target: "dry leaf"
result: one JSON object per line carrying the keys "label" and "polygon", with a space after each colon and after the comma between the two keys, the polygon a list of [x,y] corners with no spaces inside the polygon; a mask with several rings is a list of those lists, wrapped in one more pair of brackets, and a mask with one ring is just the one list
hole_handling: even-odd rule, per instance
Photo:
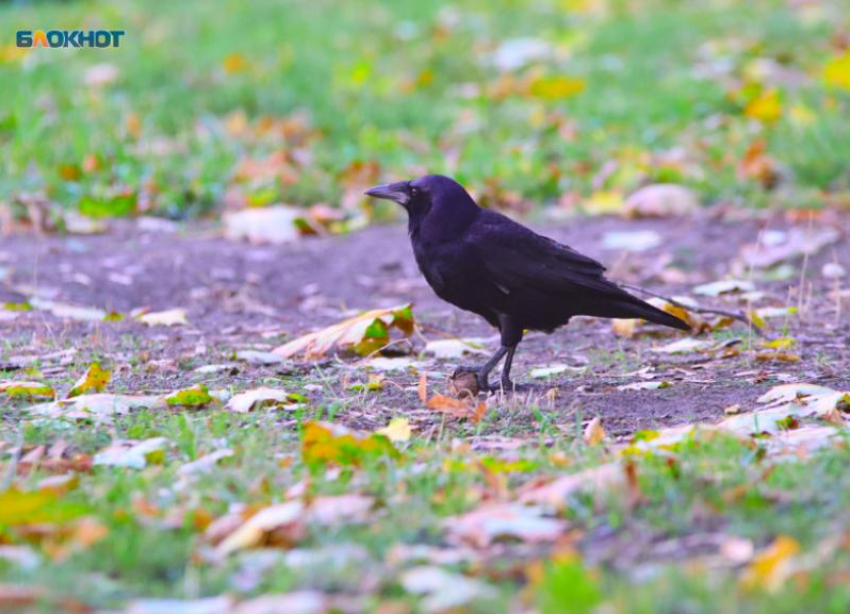
{"label": "dry leaf", "polygon": [[225,409],[240,413],[246,413],[256,409],[269,406],[278,406],[284,404],[289,404],[293,402],[289,394],[280,389],[262,387],[234,395],[226,404]]}
{"label": "dry leaf", "polygon": [[403,443],[410,440],[412,432],[409,419],[402,417],[397,417],[392,419],[388,425],[375,432],[385,436],[393,443]]}
{"label": "dry leaf", "polygon": [[0,382],[0,394],[5,394],[11,397],[15,397],[31,399],[50,399],[55,398],[55,392],[50,385],[38,382],[22,381],[8,381],[6,382]]}
{"label": "dry leaf", "polygon": [[477,423],[482,419],[486,411],[486,404],[483,400],[476,405],[471,404],[465,400],[445,396],[437,394],[428,399],[426,404],[428,408],[440,411],[461,419],[469,419]]}
{"label": "dry leaf", "polygon": [[111,377],[111,372],[102,368],[99,363],[92,363],[88,368],[84,375],[78,380],[68,394],[68,398],[91,392],[101,392],[109,382]]}
{"label": "dry leaf", "polygon": [[792,537],[781,535],[767,548],[756,556],[744,574],[741,581],[744,586],[751,589],[759,589],[773,591],[781,587],[791,574],[793,558],[800,552],[800,544]]}
{"label": "dry leaf", "polygon": [[302,531],[301,525],[303,520],[305,505],[300,501],[290,501],[262,509],[252,516],[232,533],[225,538],[215,549],[216,554],[223,557],[237,551],[261,545],[269,534],[274,531],[282,534],[277,536],[278,540],[293,541],[299,537]]}
{"label": "dry leaf", "polygon": [[367,355],[383,348],[390,342],[390,329],[397,328],[407,336],[413,333],[414,321],[410,303],[404,305],[383,309],[371,310],[321,330],[303,336],[275,349],[274,353],[284,358],[290,358],[302,352],[307,360],[322,358],[334,350],[339,351],[351,350],[360,355]]}
{"label": "dry leaf", "polygon": [[632,218],[655,218],[688,215],[697,212],[700,208],[698,199],[695,193],[687,187],[674,184],[655,184],[640,188],[627,198],[623,211],[624,216]]}
{"label": "dry leaf", "polygon": [[584,442],[591,446],[602,443],[606,436],[605,430],[602,426],[602,421],[600,417],[597,416],[590,420],[590,421],[585,428],[583,435]]}
{"label": "dry leaf", "polygon": [[773,123],[782,117],[782,107],[778,90],[766,90],[760,94],[746,105],[744,112],[748,117],[767,123]]}
{"label": "dry leaf", "polygon": [[567,530],[567,523],[563,520],[545,517],[542,508],[522,505],[513,503],[488,505],[459,516],[448,518],[443,523],[450,541],[467,543],[479,548],[487,547],[496,540],[507,538],[517,539],[529,543],[537,543],[554,542]]}
{"label": "dry leaf", "polygon": [[427,403],[427,377],[425,372],[423,371],[420,377],[419,382],[417,388],[418,395],[422,403]]}
{"label": "dry leaf", "polygon": [[150,312],[139,315],[137,319],[141,322],[149,326],[175,326],[188,324],[187,316],[185,310],[181,308],[172,309],[160,312]]}

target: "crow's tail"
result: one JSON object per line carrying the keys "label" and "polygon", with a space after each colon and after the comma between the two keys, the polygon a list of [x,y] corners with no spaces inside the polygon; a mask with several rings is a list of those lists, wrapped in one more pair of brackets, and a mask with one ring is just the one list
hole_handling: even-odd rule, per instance
{"label": "crow's tail", "polygon": [[641,318],[650,322],[686,331],[690,331],[691,327],[685,322],[679,318],[668,313],[634,296],[628,295],[627,301],[619,302],[617,306],[621,308],[621,315],[615,316],[622,318]]}

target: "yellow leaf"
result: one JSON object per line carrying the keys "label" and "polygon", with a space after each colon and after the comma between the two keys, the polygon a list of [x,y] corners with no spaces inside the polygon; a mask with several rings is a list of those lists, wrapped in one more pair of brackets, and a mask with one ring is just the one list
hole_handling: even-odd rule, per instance
{"label": "yellow leaf", "polygon": [[782,107],[778,91],[776,90],[768,90],[763,92],[746,105],[744,112],[748,117],[767,123],[772,123],[778,120],[782,114]]}
{"label": "yellow leaf", "polygon": [[797,104],[790,108],[790,117],[793,122],[799,126],[804,127],[810,126],[816,121],[817,117],[815,113],[807,106],[802,104]]}
{"label": "yellow leaf", "polygon": [[410,440],[412,432],[408,418],[397,417],[399,418],[393,418],[387,426],[378,430],[377,433],[386,436],[392,443],[402,443]]}
{"label": "yellow leaf", "polygon": [[78,379],[74,386],[68,394],[68,398],[91,392],[99,392],[103,390],[109,382],[111,377],[111,372],[103,369],[98,363],[92,363],[82,377]]}
{"label": "yellow leaf", "polygon": [[583,91],[586,87],[586,83],[583,79],[565,76],[541,76],[532,81],[529,87],[529,95],[549,100],[563,99],[577,94]]}
{"label": "yellow leaf", "polygon": [[618,191],[608,190],[601,190],[593,193],[582,205],[582,209],[591,214],[604,214],[617,213],[621,211],[625,205],[625,201],[622,193]]}
{"label": "yellow leaf", "polygon": [[824,69],[824,79],[827,84],[850,90],[850,48],[842,55],[831,59],[826,65]]}
{"label": "yellow leaf", "polygon": [[193,407],[202,406],[210,403],[213,399],[209,393],[207,387],[203,384],[199,384],[192,387],[177,391],[164,399],[169,406],[188,406]]}
{"label": "yellow leaf", "polygon": [[774,590],[780,586],[789,575],[791,559],[800,551],[800,545],[794,538],[786,536],[779,536],[772,544],[755,558],[743,576],[742,582],[746,588],[758,588],[770,590]]}
{"label": "yellow leaf", "polygon": [[248,62],[242,54],[238,53],[232,53],[224,58],[222,65],[227,74],[232,74],[244,71],[248,66]]}
{"label": "yellow leaf", "polygon": [[779,338],[768,342],[762,342],[763,347],[767,348],[778,349],[786,349],[794,345],[798,342],[793,338]]}
{"label": "yellow leaf", "polygon": [[589,422],[584,431],[583,438],[588,445],[596,445],[603,442],[606,436],[601,420],[597,415]]}
{"label": "yellow leaf", "polygon": [[392,458],[399,458],[400,454],[385,435],[380,434],[362,435],[342,428],[327,424],[315,422],[309,422],[304,425],[302,441],[302,458],[306,464],[311,465],[319,464],[324,465],[333,464],[345,466],[359,466],[365,459],[385,456]]}
{"label": "yellow leaf", "polygon": [[46,490],[42,491],[23,492],[16,489],[10,489],[0,494],[0,525],[13,525],[37,522],[44,508],[57,499],[55,493]]}
{"label": "yellow leaf", "polygon": [[0,393],[4,393],[12,397],[39,398],[44,398],[53,399],[56,394],[50,385],[38,382],[18,381],[0,382]]}
{"label": "yellow leaf", "polygon": [[635,329],[641,321],[637,319],[612,319],[612,329],[615,335],[626,338],[632,338],[635,334]]}

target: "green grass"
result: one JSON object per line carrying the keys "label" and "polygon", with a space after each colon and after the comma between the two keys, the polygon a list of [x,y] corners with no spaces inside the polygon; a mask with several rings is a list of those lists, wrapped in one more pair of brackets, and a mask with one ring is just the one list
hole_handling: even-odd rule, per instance
{"label": "green grass", "polygon": [[[562,475],[606,462],[609,456],[566,435],[552,447],[529,444],[516,453],[478,453],[451,444],[451,433],[436,441],[415,440],[400,446],[400,456],[364,456],[360,467],[343,465],[333,472],[301,458],[298,433],[280,427],[285,414],[264,413],[245,416],[219,413],[171,414],[142,412],[122,419],[113,427],[55,422],[29,425],[22,433],[25,446],[65,439],[79,452],[93,454],[112,438],[166,436],[175,444],[165,455],[143,470],[97,467],[61,497],[63,506],[78,506],[109,531],[102,540],[59,557],[50,557],[49,537],[40,543],[13,525],[0,530],[0,539],[9,544],[32,544],[44,559],[31,570],[0,561],[1,581],[46,586],[50,596],[75,596],[99,607],[118,607],[135,596],[182,598],[226,592],[239,596],[310,588],[338,594],[368,594],[372,604],[364,610],[371,613],[385,600],[403,597],[396,584],[400,569],[386,563],[400,544],[446,547],[441,524],[447,517],[480,507],[484,496],[492,496],[495,478],[513,493],[534,480]],[[526,585],[525,596],[542,607],[542,614],[562,611],[586,598],[590,605],[579,612],[680,613],[684,602],[692,612],[798,612],[805,603],[811,612],[841,612],[850,606],[850,592],[840,580],[850,569],[850,557],[842,544],[850,495],[846,466],[850,451],[839,445],[799,462],[778,462],[765,457],[758,446],[724,436],[703,435],[655,452],[632,457],[640,500],[621,490],[578,493],[569,497],[560,516],[571,524],[576,547],[600,563],[578,563],[573,554],[539,552],[554,580],[541,579],[530,560],[525,572],[501,573],[521,551],[507,542],[501,555],[478,564],[449,564],[447,568],[478,577],[494,587],[500,597],[470,606],[470,612],[514,612],[510,597]],[[375,497],[374,521],[365,524],[307,528],[297,547],[316,556],[336,556],[334,566],[315,567],[286,564],[285,549],[269,568],[251,572],[250,551],[219,562],[209,560],[202,528],[192,519],[220,517],[236,504],[259,507],[283,500],[288,489],[306,478],[309,497],[355,492]],[[735,566],[711,566],[703,551],[687,548],[688,539],[711,535],[750,540],[759,552],[780,536],[792,537],[800,545],[799,568],[781,587],[748,586],[741,579],[746,573]],[[176,471],[183,463],[225,446],[235,451],[206,474],[186,483]],[[34,489],[47,473],[37,469],[17,481],[20,490]],[[353,548],[371,563],[345,562],[344,548]],[[578,585],[563,586],[560,574],[581,579]],[[663,541],[682,544],[672,549],[652,549]],[[234,582],[236,577],[253,577],[247,584]],[[413,613],[422,611],[412,599]],[[634,550],[634,540],[645,546]]]}
{"label": "green grass", "polygon": [[[584,200],[600,189],[625,193],[649,181],[675,181],[695,187],[704,201],[730,200],[753,205],[822,206],[824,193],[850,189],[845,161],[850,154],[846,117],[850,108],[849,93],[824,85],[823,65],[836,54],[829,35],[848,23],[848,12],[840,1],[818,3],[819,10],[793,9],[783,0],[740,3],[675,0],[559,0],[444,3],[351,1],[218,3],[212,11],[205,2],[120,2],[17,3],[1,6],[0,73],[0,198],[10,201],[43,190],[53,202],[95,215],[147,210],[179,218],[221,209],[225,193],[236,186],[252,203],[338,204],[344,194],[380,177],[356,169],[376,163],[381,178],[405,177],[426,172],[446,172],[475,188],[486,202],[511,205],[517,198],[552,205],[566,192]],[[35,50],[20,58],[13,51],[15,29],[47,27],[122,28],[128,32],[119,50]],[[757,179],[738,176],[737,167],[748,145],[762,137],[784,181],[778,194],[767,194]],[[552,53],[516,70],[501,73],[491,64],[494,51],[505,41],[530,37],[550,46]],[[745,117],[742,106],[762,88],[779,90],[783,110],[778,122],[765,124]],[[240,162],[279,151],[287,155],[286,179],[236,177]],[[583,79],[586,89],[574,95],[549,94],[517,85],[535,75]],[[233,113],[243,113],[250,127],[264,118],[295,118],[288,132],[227,128]],[[118,78],[102,87],[85,85],[86,73],[98,63],[115,66]]]}

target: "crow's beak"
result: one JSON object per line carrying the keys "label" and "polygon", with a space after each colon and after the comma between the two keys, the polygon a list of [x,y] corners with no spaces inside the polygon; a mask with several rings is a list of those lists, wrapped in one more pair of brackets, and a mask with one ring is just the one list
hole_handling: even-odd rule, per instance
{"label": "crow's beak", "polygon": [[367,190],[365,194],[375,198],[384,199],[393,201],[405,207],[410,200],[410,196],[408,182],[404,181],[390,184],[378,185]]}

